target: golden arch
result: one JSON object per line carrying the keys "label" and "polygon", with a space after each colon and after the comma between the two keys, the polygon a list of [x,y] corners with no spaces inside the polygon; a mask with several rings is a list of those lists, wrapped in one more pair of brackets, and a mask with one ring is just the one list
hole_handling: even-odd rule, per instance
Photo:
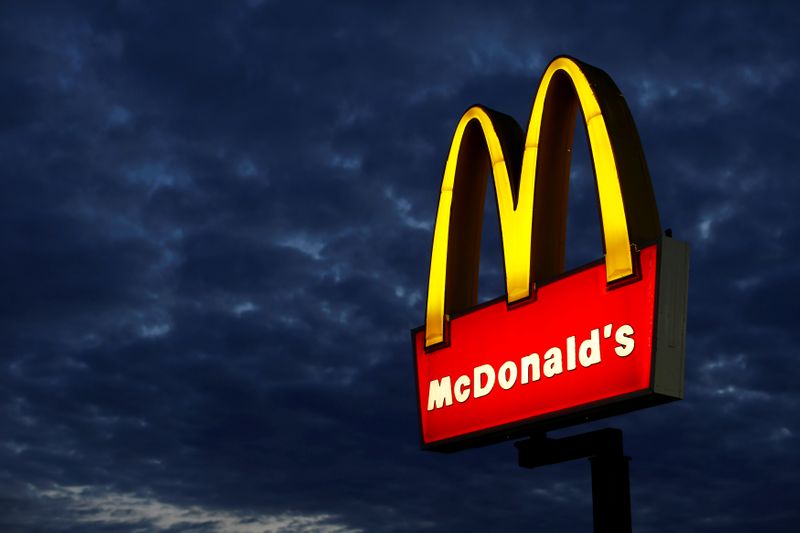
{"label": "golden arch", "polygon": [[534,282],[548,279],[563,272],[569,169],[574,126],[578,106],[582,112],[592,155],[602,222],[607,281],[614,281],[633,274],[631,246],[656,240],[662,232],[647,167],[632,116],[618,88],[604,71],[564,56],[552,60],[542,77],[536,94],[526,136],[513,118],[480,106],[469,108],[458,123],[446,162],[434,232],[427,298],[425,347],[444,342],[445,316],[465,311],[476,304],[481,230],[488,172],[492,171],[501,229],[508,303],[528,297]]}

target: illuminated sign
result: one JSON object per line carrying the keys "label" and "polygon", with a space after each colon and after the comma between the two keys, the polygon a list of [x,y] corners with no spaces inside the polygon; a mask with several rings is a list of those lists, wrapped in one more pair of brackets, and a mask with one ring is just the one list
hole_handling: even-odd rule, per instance
{"label": "illuminated sign", "polygon": [[[424,326],[412,331],[422,442],[426,448],[446,451],[510,438],[537,429],[552,429],[682,398],[683,368],[689,246],[663,235],[645,159],[631,114],[618,88],[605,72],[565,56],[549,63],[536,94],[526,135],[511,117],[479,106],[468,109],[457,125],[445,167],[434,232]],[[604,259],[567,273],[563,272],[570,156],[577,109],[582,112],[592,155],[603,231]],[[483,207],[490,169],[496,194],[505,266],[506,295],[476,306]]]}

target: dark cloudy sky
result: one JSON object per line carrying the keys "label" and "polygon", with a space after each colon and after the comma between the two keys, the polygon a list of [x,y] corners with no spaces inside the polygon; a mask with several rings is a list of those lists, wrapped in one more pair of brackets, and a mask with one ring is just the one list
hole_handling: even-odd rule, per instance
{"label": "dark cloudy sky", "polygon": [[[791,2],[626,3],[614,2],[397,2],[3,2],[0,6],[0,333],[0,530],[10,532],[254,531],[342,532],[589,531],[592,523],[588,462],[581,461],[530,471],[519,469],[510,443],[447,456],[419,451],[409,329],[422,324],[431,231],[444,161],[455,124],[468,105],[481,102],[525,123],[539,77],[550,58],[565,52],[608,71],[625,95],[639,127],[664,225],[692,246],[685,400],[590,426],[623,428],[631,465],[634,528],[639,532],[794,531],[800,522],[800,406],[798,356],[800,204],[799,9]],[[573,172],[568,252],[573,267],[602,254],[585,139],[578,134]],[[503,291],[496,217],[488,214],[480,292],[488,299]]]}

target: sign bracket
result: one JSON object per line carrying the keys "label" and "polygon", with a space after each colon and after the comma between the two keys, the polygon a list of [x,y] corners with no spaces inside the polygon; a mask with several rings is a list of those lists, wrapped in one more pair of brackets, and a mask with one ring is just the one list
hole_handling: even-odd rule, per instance
{"label": "sign bracket", "polygon": [[530,469],[582,458],[589,458],[591,466],[594,533],[632,533],[629,470],[630,457],[624,455],[622,430],[614,428],[606,428],[577,435],[555,439],[547,437],[544,432],[513,444],[518,450],[518,466]]}

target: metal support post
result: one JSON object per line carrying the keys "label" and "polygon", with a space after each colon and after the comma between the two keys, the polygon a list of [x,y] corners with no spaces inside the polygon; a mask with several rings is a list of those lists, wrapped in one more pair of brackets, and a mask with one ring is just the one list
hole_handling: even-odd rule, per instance
{"label": "metal support post", "polygon": [[556,439],[549,438],[543,433],[515,443],[518,453],[519,465],[524,468],[533,468],[588,457],[591,463],[594,533],[632,533],[629,474],[629,465],[630,457],[623,455],[622,430],[607,428],[578,435]]}

